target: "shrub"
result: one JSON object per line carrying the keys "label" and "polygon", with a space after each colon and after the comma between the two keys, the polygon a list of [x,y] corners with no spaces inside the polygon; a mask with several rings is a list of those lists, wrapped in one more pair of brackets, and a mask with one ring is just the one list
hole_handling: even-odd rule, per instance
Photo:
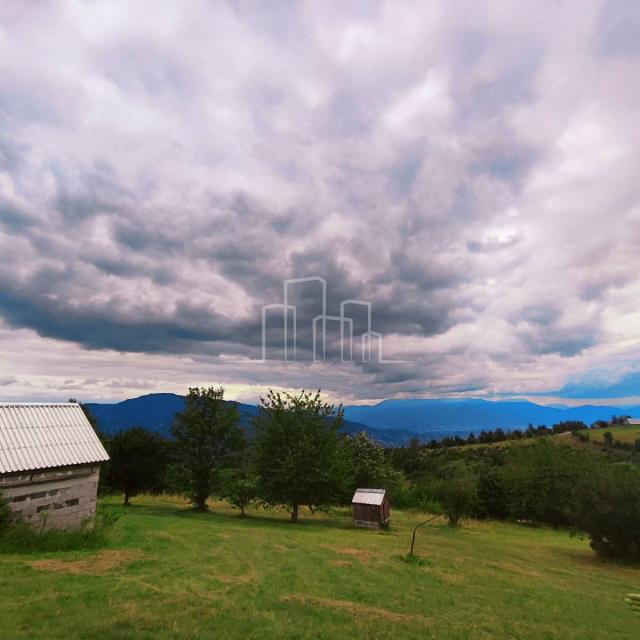
{"label": "shrub", "polygon": [[11,525],[13,521],[13,515],[8,503],[0,491],[0,534],[8,529]]}
{"label": "shrub", "polygon": [[105,512],[98,511],[94,527],[89,520],[82,528],[71,530],[52,529],[46,530],[39,530],[25,520],[17,520],[8,528],[4,532],[0,532],[0,552],[7,553],[29,553],[96,549],[105,546],[107,532],[119,518],[119,514],[110,510]]}

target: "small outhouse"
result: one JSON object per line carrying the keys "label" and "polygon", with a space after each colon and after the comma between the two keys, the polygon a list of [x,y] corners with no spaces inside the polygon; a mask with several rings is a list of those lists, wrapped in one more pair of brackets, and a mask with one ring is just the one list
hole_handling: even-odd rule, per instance
{"label": "small outhouse", "polygon": [[356,526],[371,528],[379,528],[385,526],[388,522],[390,518],[390,508],[391,504],[385,489],[380,489],[358,488],[354,494],[352,501],[352,505],[353,521]]}
{"label": "small outhouse", "polygon": [[15,514],[39,527],[52,528],[72,528],[94,519],[100,464],[107,461],[109,457],[80,406],[75,403],[53,404],[2,404],[0,406],[0,493]]}

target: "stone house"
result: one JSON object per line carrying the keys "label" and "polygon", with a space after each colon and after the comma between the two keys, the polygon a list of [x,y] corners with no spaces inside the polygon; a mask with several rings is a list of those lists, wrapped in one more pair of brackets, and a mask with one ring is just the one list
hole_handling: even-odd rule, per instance
{"label": "stone house", "polygon": [[50,528],[72,528],[94,519],[100,464],[110,459],[78,403],[51,404],[1,403],[0,408],[0,492],[16,515],[39,527]]}

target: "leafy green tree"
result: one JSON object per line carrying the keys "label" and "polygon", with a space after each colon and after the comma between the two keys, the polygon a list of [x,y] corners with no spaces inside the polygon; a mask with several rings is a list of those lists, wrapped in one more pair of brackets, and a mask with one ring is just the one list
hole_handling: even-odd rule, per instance
{"label": "leafy green tree", "polygon": [[260,413],[254,420],[255,429],[256,467],[264,499],[267,503],[286,506],[290,512],[292,522],[298,522],[299,506],[306,505],[314,509],[319,509],[338,500],[343,486],[345,473],[344,458],[340,453],[340,437],[339,432],[343,419],[343,409],[321,401],[320,391],[314,394],[303,391],[297,395],[270,391],[265,398],[261,399]]}
{"label": "leafy green tree", "polygon": [[124,492],[124,505],[129,506],[131,497],[146,491],[154,492],[160,489],[163,481],[166,464],[166,444],[163,438],[141,427],[137,427],[132,429],[120,432],[110,439],[109,444],[110,459],[107,469],[107,484],[112,488]]}
{"label": "leafy green tree", "polygon": [[485,465],[479,475],[477,491],[478,505],[477,516],[485,518],[494,518],[503,519],[508,517],[509,513],[508,489],[505,485],[503,478],[496,467]]}
{"label": "leafy green tree", "polygon": [[172,432],[176,440],[181,462],[189,477],[191,500],[196,511],[207,511],[206,503],[213,490],[216,477],[220,470],[228,466],[233,458],[242,449],[244,438],[238,423],[239,415],[235,404],[224,402],[224,388],[190,388],[186,400],[185,410],[177,415],[172,428]]}
{"label": "leafy green tree", "polygon": [[569,512],[572,525],[576,530],[586,533],[590,538],[592,548],[598,553],[607,557],[636,561],[640,559],[640,467],[633,463],[602,463],[596,467],[592,466],[589,473],[585,474],[577,487]]}
{"label": "leafy green tree", "polygon": [[220,497],[226,500],[233,506],[240,510],[240,517],[245,517],[247,507],[258,500],[259,494],[260,478],[250,469],[229,469],[222,473]]}
{"label": "leafy green tree", "polygon": [[440,476],[431,480],[428,487],[428,491],[431,496],[440,506],[442,513],[446,516],[451,527],[457,527],[461,519],[473,515],[477,509],[478,501],[478,477],[469,466],[462,461],[458,461],[447,465]]}
{"label": "leafy green tree", "polygon": [[370,437],[363,431],[354,436],[347,436],[344,443],[349,467],[349,479],[348,493],[358,488],[387,488],[397,480],[397,475],[386,460],[384,448]]}
{"label": "leafy green tree", "polygon": [[574,487],[596,462],[596,458],[591,453],[543,440],[529,446],[515,447],[509,452],[501,476],[508,490],[510,511],[513,518],[558,526],[570,524],[567,514],[567,509],[573,498]]}

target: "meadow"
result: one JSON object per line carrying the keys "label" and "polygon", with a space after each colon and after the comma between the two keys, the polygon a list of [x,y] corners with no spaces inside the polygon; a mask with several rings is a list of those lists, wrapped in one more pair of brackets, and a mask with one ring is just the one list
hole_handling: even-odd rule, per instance
{"label": "meadow", "polygon": [[620,426],[606,427],[604,428],[590,431],[590,437],[595,442],[603,443],[603,434],[610,431],[616,441],[630,443],[634,443],[636,439],[640,439],[640,425],[622,425]]}
{"label": "meadow", "polygon": [[253,509],[245,520],[224,503],[213,503],[211,513],[193,514],[181,498],[143,496],[124,510],[115,497],[102,500],[101,511],[123,515],[106,533],[100,548],[77,551],[0,554],[0,639],[5,640],[155,639],[160,640],[239,638],[516,638],[578,640],[640,637],[640,620],[622,602],[626,593],[640,590],[640,570],[597,559],[585,540],[570,536],[566,531],[492,522],[467,521],[457,530],[435,520],[418,531],[417,562],[405,561],[412,529],[426,514],[393,511],[390,531],[353,529],[348,509],[312,515],[304,511],[300,525],[291,525],[282,511]]}

